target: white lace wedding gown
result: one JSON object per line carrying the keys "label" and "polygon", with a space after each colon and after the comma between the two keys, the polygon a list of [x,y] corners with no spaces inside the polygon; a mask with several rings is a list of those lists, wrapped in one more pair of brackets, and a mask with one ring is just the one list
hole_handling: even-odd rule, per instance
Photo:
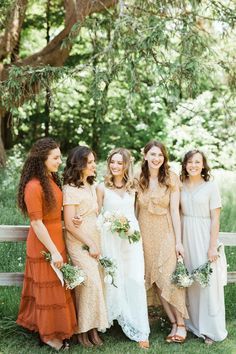
{"label": "white lace wedding gown", "polygon": [[[108,320],[110,327],[116,319],[126,335],[130,339],[138,342],[147,340],[150,332],[148,320],[146,293],[144,279],[144,262],[142,244],[141,238],[138,242],[130,244],[128,240],[122,239],[117,235],[112,234],[104,225],[101,230],[101,235],[102,255],[113,258],[117,264],[115,283],[117,288],[109,284],[105,284],[106,301],[108,314]],[[123,215],[129,219],[131,225],[134,230],[139,230],[138,223],[134,213],[134,195],[127,193],[122,197],[113,190],[104,187],[105,194],[104,197],[103,212],[108,211],[111,213],[119,211]]]}

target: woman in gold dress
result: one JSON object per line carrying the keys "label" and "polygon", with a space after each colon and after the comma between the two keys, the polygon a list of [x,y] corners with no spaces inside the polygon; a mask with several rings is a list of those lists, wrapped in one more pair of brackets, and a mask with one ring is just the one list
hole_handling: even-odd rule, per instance
{"label": "woman in gold dress", "polygon": [[169,170],[167,151],[164,145],[157,141],[150,141],[144,148],[144,155],[141,168],[141,173],[138,178],[137,189],[137,214],[143,241],[145,265],[145,272],[146,290],[152,289],[157,294],[172,325],[172,330],[165,340],[168,342],[183,342],[186,337],[186,330],[184,324],[184,318],[189,318],[185,304],[185,293],[184,289],[180,289],[171,283],[171,275],[176,267],[177,256],[181,255],[184,256],[184,252],[181,240],[181,230],[179,210],[179,203],[180,193],[178,176]]}
{"label": "woman in gold dress", "polygon": [[[102,331],[108,327],[108,323],[102,281],[98,266],[98,258],[100,255],[100,236],[96,225],[98,208],[95,188],[93,184],[96,174],[96,169],[95,156],[91,149],[85,146],[78,146],[72,150],[68,157],[64,173],[63,201],[64,209],[64,218],[66,230],[66,245],[73,264],[82,268],[86,275],[85,284],[75,288],[75,294],[78,319],[78,327],[76,331],[80,343],[86,347],[91,347],[94,345],[101,345],[102,341],[97,332]],[[79,227],[72,219],[77,216],[81,218],[82,221]],[[87,246],[88,250],[83,248]]]}

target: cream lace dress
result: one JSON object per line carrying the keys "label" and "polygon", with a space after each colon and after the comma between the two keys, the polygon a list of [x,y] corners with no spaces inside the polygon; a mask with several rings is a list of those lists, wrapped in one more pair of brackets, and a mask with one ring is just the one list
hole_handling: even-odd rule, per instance
{"label": "cream lace dress", "polygon": [[[106,284],[106,301],[108,313],[109,326],[113,325],[113,320],[117,320],[126,336],[132,340],[139,342],[148,340],[150,330],[148,320],[146,293],[144,279],[144,263],[142,243],[141,240],[137,242],[130,244],[128,240],[122,239],[117,235],[113,234],[104,226],[101,231],[102,245],[102,252],[103,256],[107,256],[112,258],[116,261],[117,267],[115,282],[117,288],[110,284]],[[110,213],[119,212],[130,220],[131,227],[135,230],[139,230],[138,223],[134,213],[134,206],[135,194],[126,192],[123,197],[116,193],[114,190],[104,187],[105,192],[103,206],[103,212],[109,211]]]}

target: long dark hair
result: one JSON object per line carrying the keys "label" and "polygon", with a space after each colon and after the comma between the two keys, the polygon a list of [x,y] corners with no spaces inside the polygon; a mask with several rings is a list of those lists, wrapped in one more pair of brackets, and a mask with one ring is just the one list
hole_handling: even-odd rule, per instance
{"label": "long dark hair", "polygon": [[[18,194],[17,201],[19,207],[23,214],[27,214],[27,208],[24,199],[24,194],[26,185],[30,180],[34,178],[38,179],[41,185],[44,194],[46,210],[51,210],[55,204],[55,199],[53,191],[51,187],[45,162],[50,154],[51,150],[59,148],[59,144],[51,138],[48,137],[37,140],[31,149],[22,169],[18,190]],[[61,188],[60,178],[59,180],[58,173],[51,173],[53,179],[57,185]]]}
{"label": "long dark hair", "polygon": [[143,150],[144,155],[141,166],[141,172],[139,182],[140,186],[143,190],[148,188],[149,184],[149,178],[150,174],[149,170],[148,163],[145,159],[145,156],[152,147],[158,147],[161,151],[164,157],[164,161],[159,170],[158,175],[158,182],[162,185],[167,187],[167,189],[170,185],[170,176],[169,172],[168,155],[166,148],[163,143],[160,142],[160,141],[152,140],[146,144]]}
{"label": "long dark hair", "polygon": [[[83,180],[83,170],[86,168],[89,154],[92,153],[96,159],[96,157],[95,153],[89,147],[85,146],[78,146],[71,150],[69,154],[66,162],[66,166],[64,170],[63,177],[63,184],[67,184],[76,186],[79,188],[84,185]],[[91,185],[93,184],[96,177],[97,176],[88,176],[87,178],[87,182]]]}
{"label": "long dark hair", "polygon": [[184,157],[182,163],[182,168],[180,178],[180,179],[183,183],[189,177],[186,168],[186,166],[190,158],[194,157],[192,156],[198,153],[202,156],[203,162],[203,168],[201,172],[201,174],[202,178],[206,181],[209,181],[211,177],[210,170],[205,154],[201,151],[197,149],[195,149],[187,152]]}

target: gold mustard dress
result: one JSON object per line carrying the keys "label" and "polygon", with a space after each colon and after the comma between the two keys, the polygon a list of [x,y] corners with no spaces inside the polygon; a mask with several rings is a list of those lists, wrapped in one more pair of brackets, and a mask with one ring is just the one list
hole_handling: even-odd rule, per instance
{"label": "gold mustard dress", "polygon": [[[88,251],[83,249],[83,243],[77,238],[67,231],[66,234],[66,244],[68,252],[73,264],[78,266],[83,269],[86,275],[86,279],[84,284],[75,288],[76,307],[78,319],[78,327],[75,333],[83,333],[95,328],[101,331],[105,330],[108,326],[107,314],[104,295],[103,284],[103,280],[101,276],[97,261],[89,255]],[[63,188],[63,205],[76,205],[76,214],[81,216],[84,219],[78,229],[78,232],[93,240],[100,250],[100,235],[97,226],[97,213],[98,209],[96,193],[94,186],[89,190],[83,187],[78,188],[74,186],[66,185]]]}
{"label": "gold mustard dress", "polygon": [[170,181],[171,185],[168,189],[159,185],[157,191],[151,191],[148,189],[144,191],[138,186],[137,189],[137,200],[139,211],[138,219],[140,227],[143,242],[145,265],[145,277],[146,289],[150,290],[148,294],[148,301],[149,305],[156,305],[157,303],[153,296],[154,292],[152,288],[155,283],[161,291],[161,295],[166,301],[172,305],[182,314],[184,318],[188,318],[188,315],[185,303],[185,290],[177,288],[175,285],[171,284],[170,277],[176,267],[175,236],[170,213],[170,199],[171,193],[179,189],[180,185],[178,176],[174,173],[170,171]]}

